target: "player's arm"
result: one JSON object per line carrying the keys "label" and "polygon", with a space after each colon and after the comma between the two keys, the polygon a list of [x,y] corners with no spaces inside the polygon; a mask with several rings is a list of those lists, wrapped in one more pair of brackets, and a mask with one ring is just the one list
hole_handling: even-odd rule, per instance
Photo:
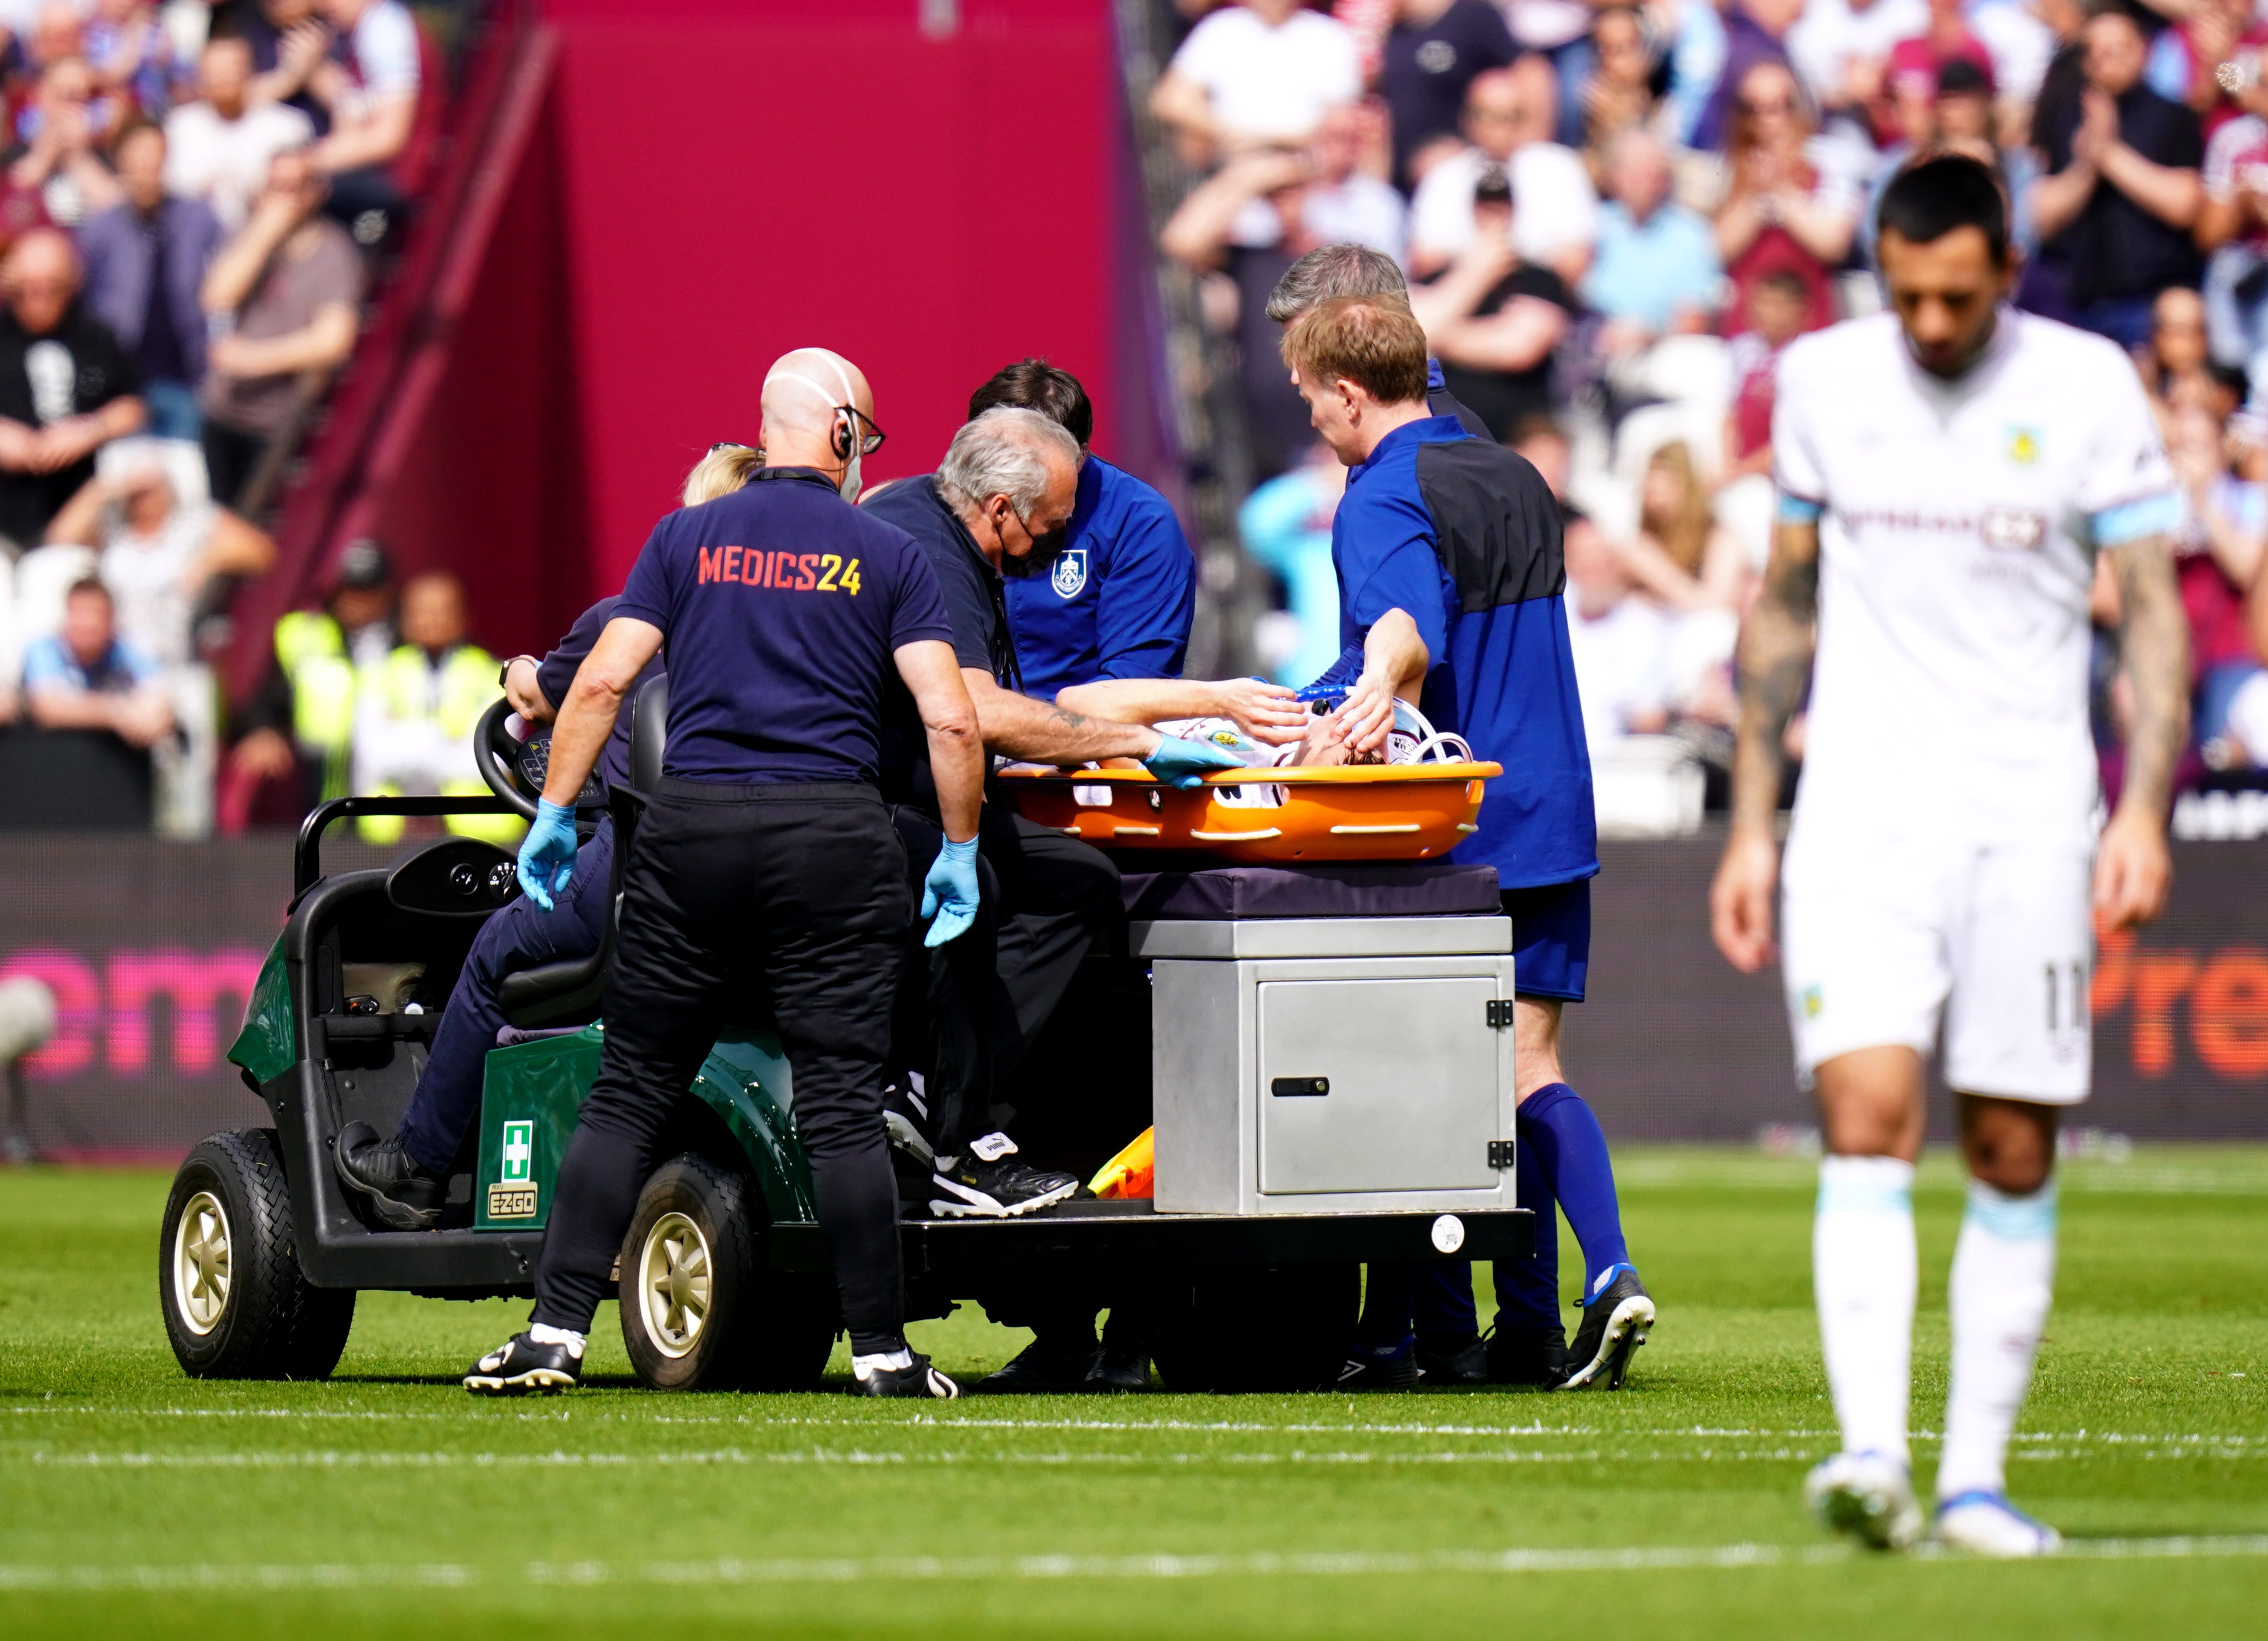
{"label": "player's arm", "polygon": [[1712,931],[1719,950],[1742,972],[1755,972],[1773,956],[1772,898],[1777,880],[1778,850],[1773,826],[1786,767],[1785,736],[1808,681],[1815,651],[1819,571],[1819,531],[1816,508],[1784,500],[1762,592],[1744,627],[1738,655],[1740,707],[1733,776],[1731,828],[1711,894]]}
{"label": "player's arm", "polygon": [[2164,832],[2176,767],[2188,737],[2191,664],[2188,627],[2169,544],[2163,534],[2154,532],[2106,548],[2119,593],[2121,654],[2134,694],[2134,717],[2126,746],[2125,773],[2118,804],[2099,841],[2094,899],[2099,922],[2111,930],[2150,921],[2162,909],[2170,886],[2171,863]]}

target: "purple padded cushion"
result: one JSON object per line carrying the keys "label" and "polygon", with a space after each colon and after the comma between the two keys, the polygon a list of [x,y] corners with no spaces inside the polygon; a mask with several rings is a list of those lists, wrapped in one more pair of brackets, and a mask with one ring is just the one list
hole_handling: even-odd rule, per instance
{"label": "purple padded cushion", "polygon": [[1129,919],[1237,919],[1476,915],[1502,915],[1498,880],[1494,867],[1441,862],[1416,864],[1344,864],[1297,867],[1236,865],[1187,871],[1123,872],[1122,892]]}

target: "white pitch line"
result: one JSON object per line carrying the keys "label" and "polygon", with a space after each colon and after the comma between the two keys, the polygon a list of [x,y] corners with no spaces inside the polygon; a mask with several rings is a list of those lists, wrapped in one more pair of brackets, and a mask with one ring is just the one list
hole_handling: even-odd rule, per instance
{"label": "white pitch line", "polygon": [[[13,1464],[55,1469],[289,1470],[571,1468],[810,1466],[1024,1466],[1058,1467],[1384,1465],[1778,1462],[1816,1461],[1824,1448],[1783,1446],[1769,1448],[1731,1447],[1679,1452],[1624,1446],[1549,1451],[1493,1449],[1403,1452],[1307,1451],[1027,1452],[941,1449],[917,1452],[823,1448],[754,1452],[737,1448],[633,1453],[393,1451],[48,1452],[0,1456],[0,1469]],[[2268,1455],[2262,1448],[2201,1443],[2147,1446],[2134,1456],[2153,1461],[2254,1459]],[[2010,1456],[2029,1462],[2070,1461],[2097,1456],[2089,1451],[2028,1446],[2020,1439]]]}
{"label": "white pitch line", "polygon": [[[16,1416],[80,1414],[109,1419],[138,1417],[195,1419],[205,1418],[256,1418],[286,1420],[424,1421],[461,1422],[466,1415],[428,1411],[337,1409],[244,1408],[162,1408],[100,1407],[84,1403],[45,1402],[5,1407],[0,1410]],[[565,1409],[542,1414],[519,1412],[515,1416],[522,1419],[564,1420],[570,1416]]]}
{"label": "white pitch line", "polygon": [[[906,1420],[900,1428],[911,1431],[967,1430],[1039,1431],[1432,1437],[1451,1436],[1646,1440],[1708,1439],[1816,1441],[1837,1439],[1837,1431],[1827,1429],[1772,1429],[1700,1426],[1618,1428],[1606,1425],[1474,1424],[1222,1421],[951,1417],[923,1415]],[[2020,1431],[2011,1439],[2019,1443],[2093,1444],[2183,1446],[2268,1445],[2268,1435],[2095,1431]],[[853,1418],[791,1416],[763,1417],[743,1415],[701,1418],[659,1416],[638,1424],[734,1424],[753,1427],[788,1427],[876,1431],[874,1421]],[[1941,1441],[1941,1432],[1916,1429],[1910,1439],[1925,1444]]]}
{"label": "white pitch line", "polygon": [[[1459,1551],[1099,1556],[1063,1555],[981,1558],[829,1558],[652,1562],[620,1565],[595,1560],[490,1568],[459,1564],[217,1564],[87,1565],[0,1564],[0,1592],[209,1591],[404,1587],[466,1587],[493,1580],[510,1589],[526,1585],[691,1586],[889,1581],[1057,1581],[1071,1578],[1143,1581],[1288,1576],[1383,1576],[1420,1573],[1505,1574],[1801,1567],[1849,1562],[1853,1554],[1845,1545],[1783,1546],[1740,1542],[1724,1546]],[[2268,1535],[2067,1540],[2061,1558],[2088,1560],[2268,1558]],[[1942,1566],[1962,1558],[1926,1551],[1913,1558]]]}
{"label": "white pitch line", "polygon": [[[1834,1430],[1705,1426],[1653,1427],[1528,1424],[1513,1424],[1230,1420],[962,1417],[922,1415],[902,1420],[792,1415],[626,1416],[585,1408],[585,1424],[608,1422],[635,1426],[733,1426],[751,1430],[797,1428],[929,1434],[968,1431],[1416,1437],[1476,1437],[1641,1440],[1732,1440],[1815,1441],[1835,1439]],[[286,1409],[107,1409],[42,1404],[4,1409],[4,1412],[76,1412],[113,1422],[137,1417],[269,1417],[284,1418],[419,1419],[457,1424],[472,1431],[486,1420],[433,1413],[394,1414]],[[2268,1435],[2080,1431],[2016,1432],[2011,1439],[2019,1444],[2090,1445],[2177,1447],[2268,1447]],[[568,1419],[564,1411],[519,1414],[519,1419],[552,1424]],[[1940,1432],[1917,1429],[1910,1436],[1917,1443],[1937,1443]]]}
{"label": "white pitch line", "polygon": [[[999,1465],[1130,1467],[1146,1465],[1318,1465],[1589,1462],[1607,1458],[1665,1457],[1661,1455],[1503,1452],[1405,1453],[1347,1452],[1114,1453],[909,1453],[825,1450],[757,1453],[727,1450],[675,1453],[453,1453],[446,1452],[342,1453],[33,1453],[28,1462],[41,1468],[77,1469],[275,1469],[553,1468],[620,1468],[638,1466],[932,1466]],[[1785,1451],[1756,1457],[1809,1458],[1816,1454]]]}

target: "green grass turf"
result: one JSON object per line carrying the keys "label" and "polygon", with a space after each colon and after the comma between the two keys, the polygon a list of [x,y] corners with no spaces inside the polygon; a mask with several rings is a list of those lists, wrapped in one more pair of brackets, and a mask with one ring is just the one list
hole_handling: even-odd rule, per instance
{"label": "green grass turf", "polygon": [[[879,1636],[1874,1635],[2260,1636],[2268,1626],[2268,1536],[2170,1559],[2169,1535],[2268,1535],[2268,1150],[2142,1147],[2130,1161],[2067,1169],[2059,1304],[2011,1471],[2016,1495],[2075,1540],[2151,1541],[2156,1554],[2016,1566],[1856,1556],[1824,1540],[1800,1512],[1799,1478],[1833,1444],[1808,1293],[1811,1166],[1752,1154],[1654,1149],[1622,1159],[1628,1228],[1663,1318],[1625,1393],[1116,1398],[866,1404],[845,1396],[660,1396],[634,1385],[608,1306],[594,1343],[598,1385],[560,1402],[474,1402],[453,1381],[468,1359],[518,1326],[525,1307],[365,1297],[338,1378],[321,1385],[198,1384],[179,1373],[157,1320],[154,1243],[166,1181],[156,1174],[0,1171],[0,1633],[30,1635],[416,1636],[644,1630]],[[1943,1277],[1960,1211],[1954,1166],[1932,1158],[1918,1196],[1925,1274],[1916,1424],[1934,1430],[1944,1389]],[[915,1332],[947,1370],[974,1379],[1023,1341],[967,1311]]]}

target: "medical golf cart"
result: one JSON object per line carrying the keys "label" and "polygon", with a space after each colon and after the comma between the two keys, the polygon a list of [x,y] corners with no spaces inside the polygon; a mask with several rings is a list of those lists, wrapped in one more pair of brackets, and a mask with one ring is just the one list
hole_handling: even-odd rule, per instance
{"label": "medical golf cart", "polygon": [[[1460,762],[1330,769],[1248,769],[1178,791],[1138,770],[1005,770],[993,790],[1028,818],[1112,850],[1124,874],[1124,936],[1088,960],[1115,1004],[1089,1013],[1077,987],[1049,1028],[1068,1066],[1094,1066],[1128,1092],[1107,1136],[1069,1140],[1045,1163],[1087,1174],[1154,1122],[1154,1195],[1071,1202],[1015,1219],[930,1218],[924,1189],[909,1188],[902,1230],[909,1317],[938,1316],[969,1299],[1005,1321],[1052,1295],[1139,1296],[1155,1367],[1175,1390],[1314,1389],[1335,1377],[1355,1316],[1366,1261],[1528,1258],[1533,1222],[1513,1199],[1513,957],[1492,870],[1448,863],[1496,766]],[[159,1289],[166,1332],[185,1372],[213,1378],[323,1378],[335,1366],[362,1289],[462,1299],[528,1294],[559,1162],[600,1062],[613,921],[597,953],[511,975],[499,998],[510,1024],[487,1057],[482,1112],[439,1230],[398,1233],[367,1218],[333,1167],[336,1135],[357,1119],[390,1134],[409,1100],[458,972],[481,923],[519,894],[510,855],[470,837],[433,840],[386,869],[323,872],[324,832],[348,816],[534,813],[547,745],[515,739],[500,701],[475,735],[492,798],[344,798],[312,811],[296,842],[294,897],[229,1054],[273,1124],[210,1136],[180,1166],[164,1216]],[[817,1383],[840,1323],[779,1039],[757,1003],[716,1041],[660,1147],[617,1262],[621,1324],[636,1372],[654,1388],[800,1389]],[[630,790],[585,789],[587,825],[611,802],[617,878],[661,764],[666,680],[634,702]],[[1081,1079],[1067,1074],[1052,1086],[1075,1104]]]}

